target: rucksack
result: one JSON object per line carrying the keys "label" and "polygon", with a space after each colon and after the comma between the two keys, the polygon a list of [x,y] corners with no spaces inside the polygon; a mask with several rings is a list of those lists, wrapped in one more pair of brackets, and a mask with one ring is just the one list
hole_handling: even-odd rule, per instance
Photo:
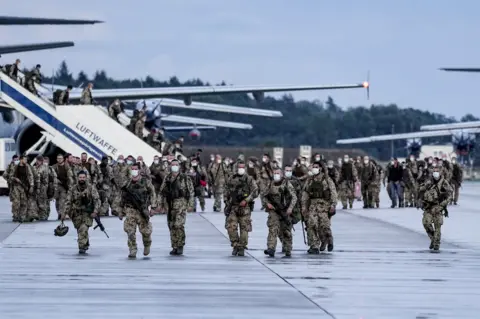
{"label": "rucksack", "polygon": [[60,103],[59,98],[60,100],[60,95],[61,95],[63,91],[59,89],[57,89],[53,94],[53,100],[54,104],[58,104]]}

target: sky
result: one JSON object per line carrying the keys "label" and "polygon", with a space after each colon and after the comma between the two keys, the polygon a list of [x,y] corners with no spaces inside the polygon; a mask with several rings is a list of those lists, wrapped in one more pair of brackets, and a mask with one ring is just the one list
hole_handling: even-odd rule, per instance
{"label": "sky", "polygon": [[342,107],[394,103],[403,108],[409,107],[441,113],[459,118],[469,112],[480,117],[479,100],[480,74],[440,72],[439,67],[480,67],[480,21],[478,17],[480,2],[471,0],[456,2],[445,0],[425,1],[411,0],[395,1],[373,0],[356,1],[280,0],[203,0],[154,0],[131,1],[127,0],[78,1],[43,0],[32,6],[30,1],[2,0],[2,15],[62,18],[83,18],[104,20],[104,24],[81,26],[1,26],[0,43],[11,44],[57,41],[74,41],[76,47],[1,56],[0,63],[9,63],[18,56],[22,59],[24,66],[42,65],[43,72],[50,73],[65,59],[74,75],[83,69],[90,75],[102,68],[113,78],[143,78],[149,75],[163,81],[174,75],[183,80],[198,78],[211,83],[219,83],[223,80],[229,84],[246,85],[297,85],[362,83],[370,72],[371,89],[369,101],[364,90],[321,91],[294,93],[294,99],[325,100],[329,95]]}

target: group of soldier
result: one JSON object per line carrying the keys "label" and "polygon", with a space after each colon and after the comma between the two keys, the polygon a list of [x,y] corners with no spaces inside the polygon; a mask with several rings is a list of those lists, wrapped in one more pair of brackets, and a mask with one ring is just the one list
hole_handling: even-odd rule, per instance
{"label": "group of soldier", "polygon": [[128,236],[129,258],[137,258],[136,227],[142,235],[145,257],[150,253],[152,228],[150,217],[155,214],[166,214],[171,237],[171,255],[182,255],[185,244],[185,229],[186,213],[196,211],[198,200],[201,211],[205,211],[205,192],[214,196],[213,212],[223,211],[226,217],[225,224],[232,247],[232,255],[243,256],[248,248],[248,238],[252,228],[252,214],[255,198],[260,197],[261,209],[268,213],[267,225],[268,230],[266,255],[274,257],[278,238],[282,245],[282,253],[290,258],[292,250],[292,228],[299,222],[305,227],[307,235],[305,239],[309,254],[318,254],[326,249],[331,252],[334,246],[331,225],[338,199],[344,209],[352,208],[355,198],[355,184],[360,183],[365,208],[379,207],[380,183],[388,181],[388,191],[394,208],[397,198],[400,206],[416,206],[424,210],[423,224],[431,242],[430,249],[439,250],[444,208],[450,203],[457,204],[462,172],[454,157],[451,162],[431,158],[419,161],[412,157],[402,164],[395,159],[383,169],[377,162],[367,156],[355,159],[347,155],[336,164],[331,160],[327,161],[319,154],[314,154],[309,165],[307,159],[300,157],[282,168],[265,153],[260,161],[240,154],[236,160],[212,154],[209,163],[202,164],[201,150],[187,158],[171,155],[156,156],[150,166],[145,164],[142,157],[120,156],[116,159],[104,157],[99,164],[85,153],[78,157],[69,154],[56,156],[57,163],[50,167],[48,157],[38,156],[33,164],[29,164],[26,156],[14,156],[4,175],[10,188],[13,222],[28,222],[47,220],[50,214],[50,202],[54,199],[58,220],[71,219],[77,231],[79,253],[84,254],[89,248],[88,230],[98,217],[112,215],[124,220],[124,230]]}

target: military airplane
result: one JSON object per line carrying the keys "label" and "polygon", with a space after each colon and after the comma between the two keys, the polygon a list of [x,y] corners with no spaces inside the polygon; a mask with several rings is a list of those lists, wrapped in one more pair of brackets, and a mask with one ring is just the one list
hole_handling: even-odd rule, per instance
{"label": "military airplane", "polygon": [[[78,25],[102,23],[102,21],[94,20],[79,20],[59,19],[43,18],[21,17],[16,17],[0,16],[0,26],[11,25]],[[58,48],[70,47],[75,46],[73,42],[70,41],[66,42],[59,42],[39,43],[33,44],[11,45],[0,45],[0,55],[5,54],[33,51]]]}

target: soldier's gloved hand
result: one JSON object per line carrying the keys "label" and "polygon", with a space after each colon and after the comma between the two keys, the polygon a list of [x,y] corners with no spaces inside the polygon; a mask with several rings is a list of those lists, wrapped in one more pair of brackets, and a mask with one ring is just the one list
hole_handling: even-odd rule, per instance
{"label": "soldier's gloved hand", "polygon": [[123,216],[121,215],[118,216],[118,217],[121,222],[123,220]]}
{"label": "soldier's gloved hand", "polygon": [[266,205],[269,210],[270,210],[274,209],[273,205],[272,205],[269,203]]}
{"label": "soldier's gloved hand", "polygon": [[91,214],[91,218],[96,218],[98,214],[96,213],[98,212],[94,212]]}
{"label": "soldier's gloved hand", "polygon": [[241,207],[245,207],[247,204],[247,203],[244,199],[240,204]]}
{"label": "soldier's gloved hand", "polygon": [[187,211],[189,212],[193,212],[194,208],[193,210],[193,207],[189,207]]}

